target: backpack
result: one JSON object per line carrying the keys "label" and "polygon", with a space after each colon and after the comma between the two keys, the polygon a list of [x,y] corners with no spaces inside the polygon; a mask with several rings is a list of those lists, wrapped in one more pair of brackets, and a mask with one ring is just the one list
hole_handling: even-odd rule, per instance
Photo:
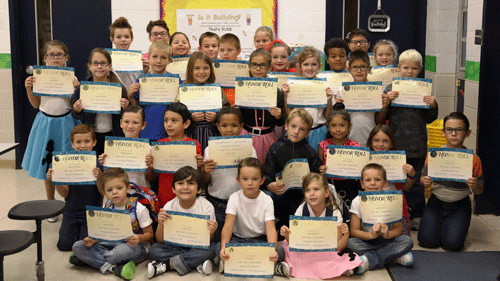
{"label": "backpack", "polygon": [[156,194],[153,191],[146,187],[141,187],[132,182],[130,184],[131,188],[131,192],[127,195],[130,197],[137,197],[139,202],[147,208],[154,225],[153,228],[158,224],[158,215],[160,208],[160,204]]}

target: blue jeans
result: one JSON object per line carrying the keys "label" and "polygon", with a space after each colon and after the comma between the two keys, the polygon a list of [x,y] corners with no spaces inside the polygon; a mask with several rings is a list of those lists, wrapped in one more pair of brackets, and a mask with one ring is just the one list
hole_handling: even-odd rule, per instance
{"label": "blue jeans", "polygon": [[195,268],[202,263],[207,260],[215,258],[214,247],[215,249],[215,243],[211,242],[209,249],[202,249],[186,247],[177,246],[164,243],[154,243],[151,247],[149,253],[151,259],[155,261],[167,262],[171,262],[174,268],[180,276],[186,275],[190,270]]}
{"label": "blue jeans", "polygon": [[97,242],[90,248],[84,245],[83,241],[77,241],[73,246],[74,255],[87,264],[99,270],[105,275],[112,266],[132,260],[136,263],[142,262],[147,256],[146,248],[140,242],[137,246],[133,247],[124,242]]}
{"label": "blue jeans", "polygon": [[[229,243],[267,243],[267,239],[265,235],[253,238],[243,238],[233,235],[230,240]],[[285,252],[283,248],[280,244],[276,244],[276,251],[279,255],[278,259],[278,263],[284,260],[285,258]],[[215,247],[215,254],[220,257],[221,245],[219,242]]]}
{"label": "blue jeans", "polygon": [[65,212],[63,215],[61,226],[59,232],[59,238],[57,244],[57,248],[62,251],[71,251],[74,243],[78,241],[83,239],[88,236],[88,231],[86,219],[85,217],[81,218],[73,217]]}
{"label": "blue jeans", "polygon": [[218,225],[216,230],[214,234],[213,242],[217,243],[221,241],[220,240],[221,232],[225,222],[225,218],[226,214],[225,212],[227,207],[227,200],[222,200],[208,195],[207,194],[207,198],[209,201],[214,207],[214,208],[216,219]]}
{"label": "blue jeans", "polygon": [[347,247],[359,255],[364,255],[368,260],[370,269],[373,269],[385,266],[387,264],[391,263],[401,256],[407,253],[412,249],[413,245],[412,239],[406,235],[401,235],[393,239],[388,240],[383,238],[380,236],[376,239],[364,241],[358,238],[349,238]]}
{"label": "blue jeans", "polygon": [[449,203],[441,201],[433,194],[427,204],[422,220],[418,234],[418,240],[421,246],[427,248],[441,247],[446,250],[453,251],[458,251],[462,250],[469,229],[472,211],[469,196],[459,201]]}

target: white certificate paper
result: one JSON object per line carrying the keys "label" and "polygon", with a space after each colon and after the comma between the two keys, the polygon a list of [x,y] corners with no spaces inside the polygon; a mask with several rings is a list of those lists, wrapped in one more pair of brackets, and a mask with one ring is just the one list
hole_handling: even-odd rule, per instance
{"label": "white certificate paper", "polygon": [[424,102],[423,99],[426,96],[430,96],[432,92],[432,80],[430,79],[415,78],[399,77],[394,77],[392,84],[392,90],[399,92],[399,96],[393,100],[390,105],[398,107],[430,108],[430,105]]}
{"label": "white certificate paper", "polygon": [[167,105],[173,103],[179,92],[179,82],[180,80],[179,75],[166,73],[168,74],[143,74],[139,75],[140,90],[139,99],[141,105],[145,105],[160,104]]}
{"label": "white certificate paper", "polygon": [[171,211],[167,210],[169,217],[164,224],[164,241],[169,244],[184,247],[205,249],[209,249],[210,243],[210,232],[207,225],[207,221],[211,218],[207,215],[199,215],[195,214]]}
{"label": "white certificate paper", "polygon": [[342,82],[342,98],[343,98],[346,110],[351,111],[381,111],[382,107],[382,95],[383,91],[382,86],[382,82]]}
{"label": "white certificate paper", "polygon": [[389,182],[402,182],[402,183],[406,182],[407,176],[403,171],[403,165],[406,164],[406,152],[402,150],[400,151],[392,150],[390,151],[371,151],[369,163],[375,163],[380,165],[384,167],[387,173],[387,178]]}
{"label": "white certificate paper", "polygon": [[35,65],[37,66],[33,66],[34,71],[33,75],[36,79],[33,85],[33,95],[38,96],[49,96],[68,97],[72,97],[74,90],[73,82],[75,78],[74,73],[74,68],[70,67],[63,67],[41,66]]}
{"label": "white certificate paper", "polygon": [[466,180],[472,177],[473,165],[473,151],[466,149],[438,148],[428,148],[428,176],[432,178],[433,181],[449,181],[466,182]]}
{"label": "white certificate paper", "polygon": [[121,107],[120,100],[122,97],[122,84],[118,83],[85,81],[82,81],[80,85],[80,97],[84,111],[88,113],[96,113],[119,114],[121,113]]}
{"label": "white certificate paper", "polygon": [[382,89],[385,89],[388,85],[392,83],[394,77],[400,77],[401,73],[397,65],[388,65],[386,66],[373,66],[371,71],[368,75],[368,81],[381,81],[382,83]]}
{"label": "white certificate paper", "polygon": [[132,171],[147,172],[147,166],[145,162],[146,156],[150,151],[149,139],[139,138],[111,137],[107,136],[105,138],[105,152],[107,156],[104,161],[104,168],[118,167],[122,168],[126,171]]}
{"label": "white certificate paper", "polygon": [[242,136],[224,137],[209,137],[208,147],[209,151],[210,158],[217,162],[217,169],[236,168],[239,163],[244,159],[253,156],[253,144],[252,135],[240,135]]}
{"label": "white certificate paper", "polygon": [[325,78],[327,79],[327,83],[331,88],[332,90],[341,88],[343,82],[353,82],[353,80],[352,76],[347,69],[343,71],[320,71],[317,76],[317,78]]}
{"label": "white certificate paper", "polygon": [[118,73],[143,73],[142,55],[142,51],[133,50],[111,49],[104,49],[111,55],[112,61],[113,70],[114,70]]}
{"label": "white certificate paper", "polygon": [[381,191],[359,192],[361,217],[363,226],[372,226],[376,223],[394,224],[402,221],[403,196],[401,190],[397,190],[395,191]]}
{"label": "white certificate paper", "polygon": [[285,183],[285,190],[288,190],[290,188],[296,188],[301,189],[302,185],[302,178],[310,172],[308,160],[304,158],[295,158],[287,162],[284,169],[280,172],[276,174],[276,183]]}
{"label": "white certificate paper", "polygon": [[175,173],[179,169],[185,166],[190,166],[197,170],[197,163],[195,158],[196,152],[196,142],[192,141],[182,141],[178,142],[152,142],[152,152],[154,159],[154,171],[158,173]]}
{"label": "white certificate paper", "polygon": [[287,79],[288,84],[290,88],[290,91],[288,95],[287,101],[289,108],[304,107],[326,107],[327,103],[326,90],[327,86],[326,82],[326,78],[312,78],[312,79],[301,77],[292,77]]}
{"label": "white certificate paper", "polygon": [[264,78],[242,77],[236,77],[235,98],[235,104],[244,108],[268,110],[271,107],[277,107],[277,78]]}
{"label": "white certificate paper", "polygon": [[190,57],[190,55],[185,55],[187,56],[172,56],[172,62],[170,62],[167,66],[167,71],[172,74],[176,74],[179,75],[181,80],[184,81],[186,78],[187,65]]}
{"label": "white certificate paper", "polygon": [[224,268],[224,276],[227,277],[252,278],[273,278],[274,274],[274,263],[269,258],[275,251],[275,243],[226,243],[225,252],[230,256],[229,260],[225,261]]}
{"label": "white certificate paper", "polygon": [[88,230],[88,236],[95,240],[101,241],[116,242],[126,240],[126,238],[134,235],[132,228],[130,214],[127,210],[120,210],[90,206],[86,206],[86,215]]}
{"label": "white certificate paper", "polygon": [[369,161],[370,152],[368,147],[355,147],[351,146],[329,145],[327,147],[327,154],[326,165],[327,167],[326,176],[332,178],[357,179],[361,179],[361,170]]}
{"label": "white certificate paper", "polygon": [[226,88],[234,88],[235,86],[236,77],[249,77],[248,61],[232,60],[222,60],[214,59],[213,62],[214,68],[214,72],[216,79],[216,83],[220,84],[221,87]]}
{"label": "white certificate paper", "polygon": [[337,217],[317,217],[295,216],[290,215],[290,227],[289,250],[293,252],[318,252],[337,251]]}
{"label": "white certificate paper", "polygon": [[221,88],[219,84],[206,84],[202,85],[198,84],[181,84],[179,91],[179,101],[187,106],[191,113],[196,112],[218,112],[222,107],[222,103]]}
{"label": "white certificate paper", "polygon": [[[283,84],[287,83],[287,78],[292,77],[298,77],[298,73],[296,72],[279,72],[269,71],[271,72],[267,72],[268,79],[269,78],[277,78],[277,86],[280,90],[282,88]],[[317,77],[320,78],[324,78],[322,77]]]}
{"label": "white certificate paper", "polygon": [[52,183],[55,185],[87,185],[96,184],[96,179],[93,173],[94,168],[96,168],[97,159],[95,151],[69,151],[65,152],[53,152],[52,161],[52,168],[54,171],[52,175]]}

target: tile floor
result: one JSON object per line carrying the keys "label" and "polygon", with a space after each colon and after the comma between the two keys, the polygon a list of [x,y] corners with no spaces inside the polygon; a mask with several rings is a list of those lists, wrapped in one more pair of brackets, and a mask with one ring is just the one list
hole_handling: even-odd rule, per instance
{"label": "tile floor", "polygon": [[[7,214],[10,208],[16,204],[25,201],[46,199],[43,182],[29,177],[26,171],[9,168],[0,168],[0,177],[2,181],[0,189],[0,230],[7,230],[14,229],[35,231],[35,221],[19,221],[8,219]],[[62,252],[57,250],[56,245],[61,219],[56,223],[49,223],[45,221],[42,223],[43,255],[45,263],[45,280],[49,281],[56,280],[121,280],[117,277],[109,274],[104,276],[96,270],[85,267],[77,267],[68,263],[69,252]],[[473,217],[466,243],[465,251],[500,251],[500,218],[490,215],[473,216]],[[35,272],[36,246],[32,245],[27,249],[19,253],[4,257],[4,272],[5,280],[36,280]],[[216,272],[207,277],[197,272],[192,272],[183,277],[179,277],[175,272],[171,272],[152,279],[153,280],[238,280],[234,278],[226,278]],[[392,280],[385,268],[373,271],[367,271],[364,275],[360,276],[338,278],[334,280],[368,280],[379,281]],[[134,280],[148,280],[146,275],[147,267],[147,261],[138,265]],[[422,250],[416,241],[416,232],[412,232],[412,237],[415,243],[414,250]],[[281,277],[276,277],[275,280],[287,280]],[[56,198],[61,199],[57,194]],[[435,249],[439,251],[443,249]]]}

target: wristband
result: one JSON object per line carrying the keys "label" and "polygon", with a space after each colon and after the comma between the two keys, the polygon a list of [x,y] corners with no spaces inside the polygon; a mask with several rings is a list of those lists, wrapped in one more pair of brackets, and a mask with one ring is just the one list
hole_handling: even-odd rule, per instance
{"label": "wristband", "polygon": [[411,180],[413,180],[417,178],[418,176],[418,175],[416,172],[414,176],[411,176],[407,175],[407,177]]}

